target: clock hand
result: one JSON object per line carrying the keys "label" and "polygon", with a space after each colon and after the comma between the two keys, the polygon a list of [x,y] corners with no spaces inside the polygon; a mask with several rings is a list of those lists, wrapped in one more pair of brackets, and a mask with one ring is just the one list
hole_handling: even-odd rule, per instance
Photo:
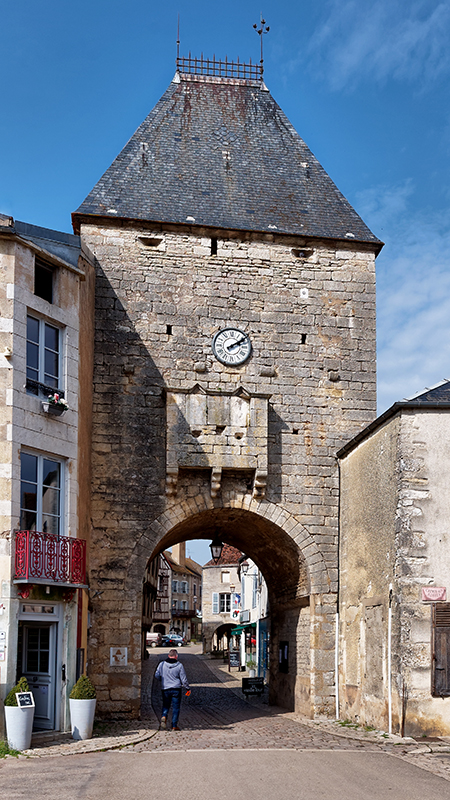
{"label": "clock hand", "polygon": [[225,345],[225,349],[229,352],[231,348],[234,348],[242,343],[246,341],[247,336],[245,336],[238,340],[233,340],[230,345]]}

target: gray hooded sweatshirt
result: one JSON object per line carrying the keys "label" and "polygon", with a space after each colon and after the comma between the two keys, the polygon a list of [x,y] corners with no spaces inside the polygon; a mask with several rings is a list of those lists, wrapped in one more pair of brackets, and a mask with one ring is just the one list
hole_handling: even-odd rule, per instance
{"label": "gray hooded sweatshirt", "polygon": [[186,690],[190,689],[189,685],[183,665],[176,659],[167,658],[166,660],[159,663],[154,677],[162,681],[162,690],[173,689],[177,689],[183,686]]}

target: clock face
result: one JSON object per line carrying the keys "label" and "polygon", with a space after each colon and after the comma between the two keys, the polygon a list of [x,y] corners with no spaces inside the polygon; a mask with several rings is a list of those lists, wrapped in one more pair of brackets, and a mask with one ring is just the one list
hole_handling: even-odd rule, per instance
{"label": "clock face", "polygon": [[228,365],[239,365],[244,363],[250,356],[252,348],[249,336],[241,330],[234,328],[225,328],[214,335],[212,346],[213,352],[216,358],[222,363]]}

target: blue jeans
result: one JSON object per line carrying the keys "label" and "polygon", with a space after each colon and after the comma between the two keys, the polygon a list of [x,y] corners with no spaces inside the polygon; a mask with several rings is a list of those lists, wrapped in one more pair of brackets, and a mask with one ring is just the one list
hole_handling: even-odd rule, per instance
{"label": "blue jeans", "polygon": [[162,691],[163,701],[162,716],[167,718],[170,707],[172,704],[172,727],[176,727],[178,722],[179,714],[180,711],[182,688],[173,688]]}

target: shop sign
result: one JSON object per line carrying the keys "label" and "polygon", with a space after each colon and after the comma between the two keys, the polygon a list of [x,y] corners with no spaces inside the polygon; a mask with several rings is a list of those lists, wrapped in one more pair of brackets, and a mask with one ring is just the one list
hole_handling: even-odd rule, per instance
{"label": "shop sign", "polygon": [[241,665],[240,660],[240,654],[238,650],[232,651],[231,649],[229,652],[229,669],[232,667],[240,668]]}
{"label": "shop sign", "polygon": [[264,690],[264,679],[261,677],[257,677],[253,678],[242,678],[242,690],[245,695],[259,695],[263,694]]}

